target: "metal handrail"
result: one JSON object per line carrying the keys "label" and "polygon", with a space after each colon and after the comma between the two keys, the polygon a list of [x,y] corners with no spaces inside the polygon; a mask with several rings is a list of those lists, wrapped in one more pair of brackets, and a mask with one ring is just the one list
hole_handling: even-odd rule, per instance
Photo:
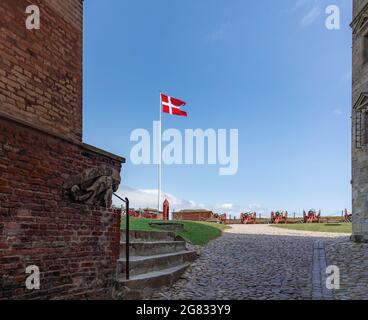
{"label": "metal handrail", "polygon": [[125,208],[126,216],[126,279],[129,280],[130,276],[130,260],[129,251],[130,241],[130,237],[129,232],[130,234],[129,217],[129,199],[127,198],[123,199],[123,198],[114,193],[113,194],[113,195],[125,203],[126,209]]}

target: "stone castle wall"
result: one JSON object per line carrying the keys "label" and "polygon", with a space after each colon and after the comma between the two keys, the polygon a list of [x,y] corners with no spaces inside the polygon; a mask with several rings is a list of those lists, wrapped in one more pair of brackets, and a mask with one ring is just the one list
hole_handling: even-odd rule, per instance
{"label": "stone castle wall", "polygon": [[352,135],[353,139],[352,146],[352,162],[353,166],[352,171],[353,207],[353,240],[358,241],[368,241],[368,147],[367,143],[368,133],[368,107],[367,109],[368,90],[368,20],[365,16],[368,12],[368,0],[354,0],[354,16],[352,24],[353,34],[353,89],[352,106],[353,104],[352,117],[353,121],[352,126]]}
{"label": "stone castle wall", "polygon": [[365,0],[353,0],[353,15],[354,17],[358,15],[358,14],[363,8],[366,4],[367,1]]}

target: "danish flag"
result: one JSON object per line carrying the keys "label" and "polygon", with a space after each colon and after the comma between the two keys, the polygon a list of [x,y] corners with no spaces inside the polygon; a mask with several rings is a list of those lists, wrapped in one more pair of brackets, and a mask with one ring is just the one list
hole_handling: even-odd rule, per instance
{"label": "danish flag", "polygon": [[186,104],[187,103],[179,99],[171,97],[161,93],[162,113],[167,113],[173,115],[188,117],[187,112],[181,110],[181,107],[185,106]]}

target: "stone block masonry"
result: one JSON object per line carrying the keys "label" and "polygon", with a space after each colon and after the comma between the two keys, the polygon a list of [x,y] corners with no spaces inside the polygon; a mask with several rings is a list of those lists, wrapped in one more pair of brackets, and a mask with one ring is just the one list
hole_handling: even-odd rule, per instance
{"label": "stone block masonry", "polygon": [[368,203],[367,199],[368,185],[368,93],[368,20],[367,16],[368,10],[368,0],[353,0],[354,5],[353,20],[351,25],[353,36],[352,65],[353,72],[352,93],[352,183],[353,231],[352,240],[359,242],[368,242]]}
{"label": "stone block masonry", "polygon": [[[116,263],[119,256],[120,230],[120,214],[109,209],[88,206],[71,202],[69,196],[62,187],[64,181],[88,168],[108,165],[120,171],[122,159],[109,157],[87,146],[72,143],[0,117],[0,299],[26,298],[48,299],[61,298],[75,299],[94,298],[111,298],[111,288],[115,279]],[[30,265],[36,265],[41,269],[41,290],[30,291],[25,288],[26,277],[25,268]]]}

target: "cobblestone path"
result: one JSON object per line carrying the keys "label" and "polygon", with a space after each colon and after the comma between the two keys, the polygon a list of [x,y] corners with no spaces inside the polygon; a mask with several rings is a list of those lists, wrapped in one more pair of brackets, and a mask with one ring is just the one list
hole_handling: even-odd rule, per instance
{"label": "cobblestone path", "polygon": [[368,243],[356,243],[349,241],[346,238],[338,241],[330,241],[326,243],[326,255],[328,264],[338,266],[340,271],[340,289],[333,292],[334,298],[338,300],[368,300]]}
{"label": "cobblestone path", "polygon": [[154,299],[213,300],[225,299],[238,300],[261,300],[268,299],[277,300],[328,299],[332,298],[332,293],[324,290],[326,257],[324,245],[326,241],[331,242],[346,240],[346,236],[322,233],[313,233],[288,230],[277,228],[267,225],[234,225],[231,229],[226,231],[223,236],[213,241],[206,246],[200,249],[201,256],[172,288],[164,290],[153,297]]}

